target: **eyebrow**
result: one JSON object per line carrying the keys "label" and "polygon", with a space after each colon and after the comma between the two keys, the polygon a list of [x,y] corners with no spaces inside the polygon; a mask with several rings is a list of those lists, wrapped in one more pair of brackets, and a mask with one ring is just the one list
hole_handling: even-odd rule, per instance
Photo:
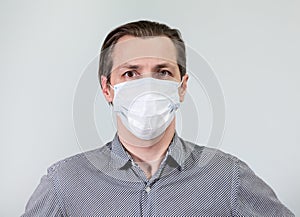
{"label": "eyebrow", "polygon": [[126,63],[124,64],[119,67],[120,69],[123,68],[132,69],[136,69],[140,68],[140,65],[134,65]]}
{"label": "eyebrow", "polygon": [[[136,69],[134,70],[141,68],[141,65],[135,65],[126,63],[122,65],[118,68],[120,69],[124,68],[129,69]],[[173,68],[175,67],[171,64],[167,63],[161,63],[154,66],[154,68],[155,70],[163,68]]]}
{"label": "eyebrow", "polygon": [[157,69],[166,68],[174,68],[174,66],[168,63],[163,63],[161,64],[157,64],[155,67],[156,71]]}

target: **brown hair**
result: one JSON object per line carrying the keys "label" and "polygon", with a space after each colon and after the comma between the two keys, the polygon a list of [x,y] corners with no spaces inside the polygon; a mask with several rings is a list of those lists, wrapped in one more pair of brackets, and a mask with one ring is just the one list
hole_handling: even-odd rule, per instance
{"label": "brown hair", "polygon": [[113,64],[112,55],[111,57],[112,51],[114,46],[120,38],[126,35],[137,37],[146,37],[161,36],[165,36],[171,39],[174,44],[176,48],[177,54],[177,62],[180,72],[181,78],[186,72],[186,54],[184,41],[182,39],[180,31],[176,29],[172,29],[167,25],[156,22],[143,20],[128,23],[118,27],[111,31],[106,37],[104,41],[101,49],[99,65],[98,76],[101,85],[101,75],[107,76],[107,81],[110,82],[110,77]]}

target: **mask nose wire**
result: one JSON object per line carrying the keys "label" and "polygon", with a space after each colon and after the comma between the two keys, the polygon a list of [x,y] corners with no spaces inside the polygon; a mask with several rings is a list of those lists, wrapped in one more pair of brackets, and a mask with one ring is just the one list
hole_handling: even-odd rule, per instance
{"label": "mask nose wire", "polygon": [[[183,80],[181,80],[178,85],[177,88],[178,86],[178,88],[182,86],[183,82]],[[113,90],[115,91],[114,85],[113,87],[110,83],[108,83],[108,87],[109,85],[112,89]]]}

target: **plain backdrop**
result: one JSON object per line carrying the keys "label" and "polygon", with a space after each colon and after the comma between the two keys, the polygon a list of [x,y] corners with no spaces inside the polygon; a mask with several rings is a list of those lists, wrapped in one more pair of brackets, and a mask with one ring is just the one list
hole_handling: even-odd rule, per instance
{"label": "plain backdrop", "polygon": [[274,189],[279,199],[297,215],[300,215],[300,161],[299,154],[300,136],[299,132],[300,122],[300,61],[300,2],[292,0],[218,1],[214,0],[206,1],[152,1],[113,1],[87,0],[83,1],[49,0],[0,0],[0,143],[1,147],[0,158],[1,175],[0,182],[0,216],[19,216],[24,211],[25,205],[48,167],[57,161],[80,152],[73,126],[72,114],[73,98],[76,86],[85,67],[97,54],[106,34],[115,27],[126,22],[141,19],[148,19],[163,22],[180,29],[187,44],[203,55],[215,70],[223,89],[226,100],[226,130],[221,149],[234,155],[247,162],[254,171]]}

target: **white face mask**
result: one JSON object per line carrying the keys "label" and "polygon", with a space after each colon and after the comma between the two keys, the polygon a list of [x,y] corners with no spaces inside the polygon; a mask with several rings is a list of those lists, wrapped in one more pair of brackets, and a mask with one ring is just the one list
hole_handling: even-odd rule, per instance
{"label": "white face mask", "polygon": [[180,104],[178,88],[182,83],[166,80],[162,80],[151,78],[143,78],[135,80],[121,83],[114,86],[114,97],[113,104],[114,110],[120,118],[124,126],[137,137],[143,140],[151,140],[161,135],[171,123],[175,116],[175,112],[179,108]]}

